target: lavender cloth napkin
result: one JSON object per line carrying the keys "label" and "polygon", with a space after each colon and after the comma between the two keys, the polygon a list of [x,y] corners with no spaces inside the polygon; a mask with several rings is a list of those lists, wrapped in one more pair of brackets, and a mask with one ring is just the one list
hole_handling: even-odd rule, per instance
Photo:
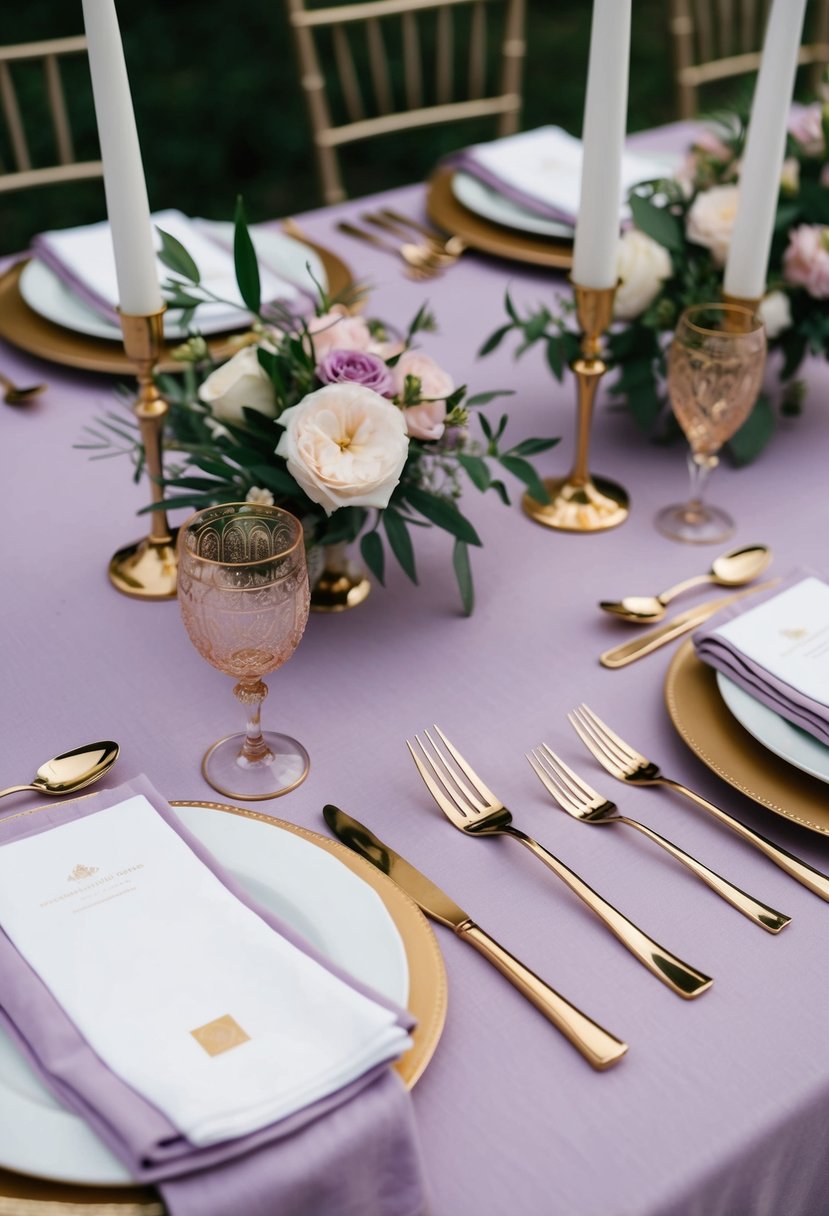
{"label": "lavender cloth napkin", "polygon": [[[92,1050],[40,978],[0,930],[0,1017],[24,1056],[59,1099],[88,1122],[138,1182],[158,1184],[173,1216],[225,1216],[234,1209],[252,1216],[418,1216],[427,1206],[411,1101],[396,1073],[382,1065],[331,1095],[270,1126],[221,1144],[195,1150],[159,1110],[112,1072]],[[411,1027],[411,1016],[328,961],[289,926],[251,899],[187,830],[146,779],[142,777],[88,799],[0,820],[0,846],[108,807],[141,793],[228,889],[276,931],[349,985],[395,1012],[401,1025]]]}
{"label": "lavender cloth napkin", "polygon": [[711,618],[693,637],[695,651],[700,660],[721,672],[752,696],[778,714],[829,746],[829,704],[816,700],[770,671],[754,658],[748,656],[730,639],[724,637],[716,631],[729,621],[752,611],[809,577],[820,577],[811,571],[801,569],[788,575],[776,586],[764,592],[728,606]]}

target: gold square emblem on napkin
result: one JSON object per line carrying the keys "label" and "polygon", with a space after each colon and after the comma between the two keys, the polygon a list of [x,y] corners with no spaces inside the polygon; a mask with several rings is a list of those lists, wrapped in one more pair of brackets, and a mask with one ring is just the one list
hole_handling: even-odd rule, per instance
{"label": "gold square emblem on napkin", "polygon": [[189,1032],[210,1056],[216,1056],[250,1040],[250,1036],[242,1029],[232,1016],[227,1014]]}

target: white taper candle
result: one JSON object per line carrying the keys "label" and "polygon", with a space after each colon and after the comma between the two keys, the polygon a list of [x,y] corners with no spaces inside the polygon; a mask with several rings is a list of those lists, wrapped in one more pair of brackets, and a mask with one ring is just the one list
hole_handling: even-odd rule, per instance
{"label": "white taper candle", "polygon": [[592,19],[582,142],[583,154],[579,210],[576,226],[572,273],[573,282],[588,288],[609,288],[616,284],[621,190],[621,160],[626,128],[631,18],[631,0],[594,0]]}
{"label": "white taper candle", "polygon": [[739,179],[739,203],[725,268],[724,291],[737,298],[758,299],[765,293],[769,255],[776,212],[789,115],[807,0],[772,0]]}
{"label": "white taper candle", "polygon": [[147,193],[133,108],[114,0],[83,0],[83,12],[101,153],[108,215],[112,236],[121,311],[128,314],[147,315],[157,312],[163,305],[157,270]]}

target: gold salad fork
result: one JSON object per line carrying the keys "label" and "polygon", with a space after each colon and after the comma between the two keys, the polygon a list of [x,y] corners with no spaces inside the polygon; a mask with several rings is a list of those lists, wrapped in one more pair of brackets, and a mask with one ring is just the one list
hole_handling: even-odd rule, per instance
{"label": "gold salad fork", "polygon": [[616,804],[605,798],[585,782],[544,743],[526,756],[544,786],[561,809],[580,821],[595,824],[622,824],[632,827],[660,846],[750,920],[772,933],[777,933],[789,923],[791,918],[757,900],[709,868],[679,847],[644,824],[621,814]]}
{"label": "gold salad fork", "polygon": [[711,986],[712,979],[684,962],[657,943],[602,897],[558,858],[512,824],[512,815],[482,781],[436,725],[435,730],[452,759],[448,758],[428,731],[424,732],[430,745],[427,750],[419,736],[414,736],[419,752],[409,740],[407,746],[422,778],[437,804],[452,824],[461,831],[476,836],[506,835],[517,840],[526,847],[560,878],[599,918],[635,957],[674,992],[687,999],[699,996]]}
{"label": "gold salad fork", "polygon": [[663,775],[659,767],[629,745],[583,703],[567,716],[581,739],[606,771],[620,781],[647,786],[662,785],[681,793],[763,853],[785,872],[825,900],[829,900],[829,877],[817,870],[684,785]]}
{"label": "gold salad fork", "polygon": [[363,222],[407,241],[411,241],[411,231],[417,232],[423,239],[427,248],[432,252],[439,263],[447,268],[455,263],[467,247],[464,241],[458,236],[444,237],[433,229],[390,209],[381,209],[376,212],[363,212],[360,217]]}

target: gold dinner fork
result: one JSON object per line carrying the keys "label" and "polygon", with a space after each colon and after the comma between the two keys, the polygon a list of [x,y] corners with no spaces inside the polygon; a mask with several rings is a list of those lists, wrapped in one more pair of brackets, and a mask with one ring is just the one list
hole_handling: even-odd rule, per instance
{"label": "gold dinner fork", "polygon": [[750,920],[772,933],[777,933],[791,921],[790,917],[762,903],[737,887],[673,843],[644,824],[621,814],[616,804],[604,797],[584,781],[544,743],[527,754],[527,758],[542,783],[560,808],[580,821],[595,824],[622,824],[632,827],[660,846]]}
{"label": "gold dinner fork", "polygon": [[583,742],[603,767],[618,780],[641,785],[662,785],[681,793],[763,853],[785,872],[825,900],[829,900],[829,877],[774,843],[687,787],[663,775],[659,767],[625,742],[588,707],[583,704],[567,716]]}
{"label": "gold dinner fork", "polygon": [[452,758],[451,762],[427,730],[425,734],[430,746],[429,751],[418,736],[414,736],[421,755],[407,739],[407,746],[422,778],[437,804],[452,824],[462,832],[477,836],[504,835],[514,838],[526,847],[560,878],[599,918],[635,957],[674,992],[687,999],[699,996],[711,986],[712,979],[684,962],[657,943],[596,892],[557,857],[513,825],[511,814],[461,756],[436,725],[435,730]]}
{"label": "gold dinner fork", "polygon": [[360,217],[362,221],[407,241],[411,240],[411,230],[419,233],[427,250],[432,254],[437,264],[447,268],[455,264],[466,246],[462,239],[454,236],[446,239],[436,232],[417,222],[388,209],[382,209],[377,212],[363,212]]}

